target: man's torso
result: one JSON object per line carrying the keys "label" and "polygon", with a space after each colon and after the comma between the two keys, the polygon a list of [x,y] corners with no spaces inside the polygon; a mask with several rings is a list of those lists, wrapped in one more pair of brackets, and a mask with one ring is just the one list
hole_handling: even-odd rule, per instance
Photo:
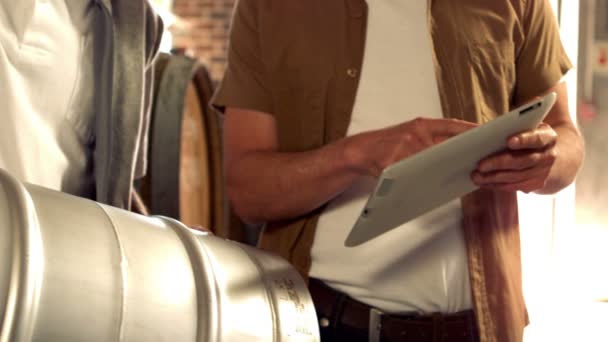
{"label": "man's torso", "polygon": [[[388,312],[456,312],[471,308],[469,282],[464,239],[461,226],[462,218],[460,201],[454,201],[369,242],[354,248],[345,247],[343,242],[375,185],[375,178],[363,178],[329,203],[319,219],[311,255],[312,261],[310,275],[358,300]],[[357,95],[347,135],[379,129],[414,119],[419,116],[438,118],[443,116],[433,67],[432,50],[427,22],[427,3],[423,1],[406,3],[381,0],[368,4],[368,21],[365,53]]]}

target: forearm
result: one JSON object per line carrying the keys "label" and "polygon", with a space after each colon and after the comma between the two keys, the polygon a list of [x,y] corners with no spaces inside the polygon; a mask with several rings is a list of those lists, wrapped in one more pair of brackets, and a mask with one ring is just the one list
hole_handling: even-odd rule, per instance
{"label": "forearm", "polygon": [[583,162],[585,153],[584,148],[584,143],[582,138],[576,129],[572,125],[566,124],[553,127],[558,136],[556,144],[557,157],[547,179],[545,186],[541,189],[537,190],[536,193],[543,194],[553,194],[561,190],[571,184],[574,180]]}
{"label": "forearm", "polygon": [[227,189],[233,205],[238,214],[246,221],[250,223],[258,223],[282,220],[300,216],[312,211],[321,206],[351,185],[357,179],[361,176],[352,165],[347,155],[348,138],[315,150],[296,153],[264,152],[250,152],[230,164],[227,168],[226,176],[227,180]]}

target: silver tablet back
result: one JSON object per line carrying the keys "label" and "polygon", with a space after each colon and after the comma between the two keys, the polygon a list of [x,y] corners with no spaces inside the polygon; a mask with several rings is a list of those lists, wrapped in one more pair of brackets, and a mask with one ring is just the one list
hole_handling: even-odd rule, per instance
{"label": "silver tablet back", "polygon": [[345,246],[356,246],[397,227],[427,212],[477,189],[476,185],[471,180],[471,174],[477,167],[479,161],[488,156],[505,149],[508,138],[517,133],[533,129],[538,126],[556,101],[556,94],[552,93],[503,115],[489,122],[456,136],[394,164],[385,169],[379,179],[375,190],[371,195],[345,242]]}

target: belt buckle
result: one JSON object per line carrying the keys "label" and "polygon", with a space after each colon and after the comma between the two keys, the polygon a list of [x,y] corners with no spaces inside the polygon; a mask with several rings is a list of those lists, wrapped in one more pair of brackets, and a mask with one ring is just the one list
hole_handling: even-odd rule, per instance
{"label": "belt buckle", "polygon": [[383,312],[375,308],[371,308],[369,315],[369,325],[368,330],[369,342],[380,342],[381,336],[381,331],[382,325],[381,321],[384,314]]}

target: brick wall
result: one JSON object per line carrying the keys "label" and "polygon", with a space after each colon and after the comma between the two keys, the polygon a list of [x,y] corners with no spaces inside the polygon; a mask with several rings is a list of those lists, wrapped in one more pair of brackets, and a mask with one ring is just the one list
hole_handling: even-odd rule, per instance
{"label": "brick wall", "polygon": [[186,49],[204,63],[209,69],[212,79],[216,82],[220,80],[224,72],[226,61],[226,54],[229,25],[235,0],[173,0],[173,11],[177,19],[176,24],[172,26],[171,31],[173,35],[173,44],[174,48]]}

